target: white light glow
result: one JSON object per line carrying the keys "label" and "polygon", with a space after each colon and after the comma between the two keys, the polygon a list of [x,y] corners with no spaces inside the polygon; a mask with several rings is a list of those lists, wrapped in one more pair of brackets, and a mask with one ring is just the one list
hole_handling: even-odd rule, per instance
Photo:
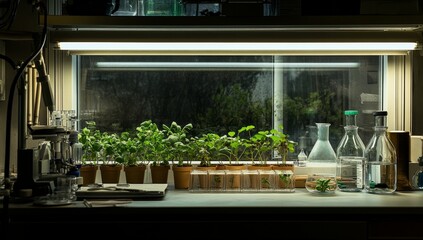
{"label": "white light glow", "polygon": [[97,62],[95,67],[104,68],[357,68],[361,65],[356,62],[342,62],[344,63],[336,62],[317,63],[313,62],[297,62],[275,63],[265,63],[243,62]]}
{"label": "white light glow", "polygon": [[416,49],[417,44],[414,42],[323,42],[262,42],[249,43],[243,42],[60,42],[58,45],[59,49],[73,51],[138,51],[155,52],[159,51],[164,52],[168,51],[172,52],[177,51],[208,51],[212,52],[216,51],[223,52],[258,51],[266,52],[289,51],[371,51],[398,50],[403,51]]}

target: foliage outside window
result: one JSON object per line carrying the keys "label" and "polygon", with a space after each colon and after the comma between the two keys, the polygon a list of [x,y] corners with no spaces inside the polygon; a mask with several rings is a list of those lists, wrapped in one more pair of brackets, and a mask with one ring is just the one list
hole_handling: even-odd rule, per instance
{"label": "foliage outside window", "polygon": [[[112,133],[121,133],[137,127],[139,123],[150,120],[160,126],[176,122],[182,126],[192,124],[192,136],[199,136],[210,133],[224,135],[230,132],[236,132],[244,126],[255,126],[251,135],[283,125],[286,134],[295,142],[305,142],[306,153],[310,151],[316,139],[317,130],[315,122],[330,122],[330,141],[333,147],[337,145],[343,133],[343,111],[347,109],[358,109],[360,114],[357,120],[363,140],[367,142],[371,135],[372,120],[371,111],[379,108],[381,77],[382,56],[80,56],[80,74],[78,82],[80,129],[84,128],[87,121],[94,121],[100,131],[106,131]],[[137,67],[123,66],[106,68],[99,65],[102,61],[111,64],[115,62],[142,63],[156,63],[147,67]],[[377,96],[377,101],[363,101],[362,94]],[[290,155],[290,159],[295,157],[299,149]]]}

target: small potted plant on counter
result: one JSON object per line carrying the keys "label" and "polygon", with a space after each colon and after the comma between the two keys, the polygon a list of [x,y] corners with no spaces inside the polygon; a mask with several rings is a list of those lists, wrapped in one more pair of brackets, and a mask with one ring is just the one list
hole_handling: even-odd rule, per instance
{"label": "small potted plant on counter", "polygon": [[193,167],[191,163],[192,151],[196,151],[193,149],[194,145],[190,143],[189,132],[193,127],[191,123],[187,124],[183,127],[176,123],[177,122],[172,122],[170,126],[163,125],[163,131],[165,138],[163,141],[169,158],[172,163],[172,167],[173,175],[174,179],[175,189],[188,189],[190,181],[190,174]]}
{"label": "small potted plant on counter", "polygon": [[100,153],[102,150],[101,138],[102,136],[100,131],[96,127],[96,123],[92,121],[87,121],[87,127],[83,128],[78,135],[78,140],[82,145],[83,154],[82,159],[81,166],[79,166],[80,175],[83,179],[83,185],[87,185],[95,183],[96,173],[97,169],[99,165]]}
{"label": "small potted plant on counter", "polygon": [[292,152],[291,153],[295,151],[296,142],[289,140],[287,135],[283,132],[283,127],[281,124],[278,129],[273,129],[270,131],[271,135],[270,137],[272,141],[271,142],[271,148],[274,152],[274,153],[278,155],[278,156],[274,158],[277,159],[277,163],[273,165],[272,169],[277,170],[290,170],[294,171],[294,164],[292,163],[287,163],[288,156],[290,152]]}

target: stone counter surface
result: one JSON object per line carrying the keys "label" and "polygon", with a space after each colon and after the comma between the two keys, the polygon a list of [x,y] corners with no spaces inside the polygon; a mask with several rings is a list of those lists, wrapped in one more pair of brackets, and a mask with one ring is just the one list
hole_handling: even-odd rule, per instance
{"label": "stone counter surface", "polygon": [[[351,193],[337,192],[331,195],[309,193],[304,189],[297,189],[292,193],[194,193],[183,190],[175,190],[169,189],[165,197],[159,200],[137,200],[120,206],[94,207],[88,208],[80,201],[64,206],[35,206],[31,203],[20,204],[14,203],[10,205],[10,221],[7,225],[8,229],[24,236],[25,232],[18,231],[25,227],[47,227],[54,232],[62,226],[88,226],[92,228],[111,228],[130,231],[125,233],[130,235],[133,230],[148,231],[159,231],[161,235],[157,239],[171,236],[176,231],[194,231],[205,227],[216,230],[206,234],[203,238],[208,239],[221,237],[221,231],[232,226],[240,226],[242,231],[236,233],[237,239],[255,236],[266,237],[275,237],[280,236],[283,227],[295,231],[295,235],[285,239],[423,239],[423,232],[421,228],[423,224],[423,191],[398,192],[388,195],[380,195],[365,193]],[[226,234],[235,234],[226,230]],[[193,240],[195,235],[190,235]]]}

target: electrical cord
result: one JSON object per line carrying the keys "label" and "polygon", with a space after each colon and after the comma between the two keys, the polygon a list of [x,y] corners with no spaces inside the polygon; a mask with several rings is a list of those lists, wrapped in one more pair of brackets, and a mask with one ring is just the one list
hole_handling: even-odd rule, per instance
{"label": "electrical cord", "polygon": [[[32,2],[37,11],[43,12],[44,16],[44,23],[41,37],[41,41],[33,53],[17,68],[17,72],[11,84],[10,91],[8,97],[7,111],[6,122],[6,143],[5,152],[4,175],[4,181],[6,193],[3,200],[3,216],[2,220],[4,229],[8,231],[8,224],[10,223],[9,208],[10,194],[11,190],[10,171],[10,151],[11,125],[13,102],[15,89],[19,80],[28,64],[34,60],[37,56],[37,55],[41,53],[46,41],[47,37],[47,9],[44,3],[39,0]],[[14,62],[7,58],[2,58],[9,62]]]}
{"label": "electrical cord", "polygon": [[18,68],[17,64],[14,63],[12,59],[4,55],[0,54],[0,59],[3,59],[4,60],[11,65],[12,68],[16,70]]}

